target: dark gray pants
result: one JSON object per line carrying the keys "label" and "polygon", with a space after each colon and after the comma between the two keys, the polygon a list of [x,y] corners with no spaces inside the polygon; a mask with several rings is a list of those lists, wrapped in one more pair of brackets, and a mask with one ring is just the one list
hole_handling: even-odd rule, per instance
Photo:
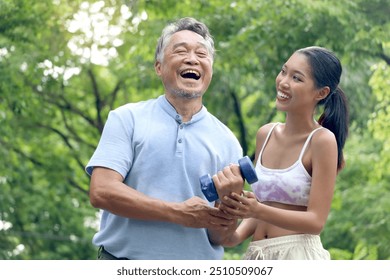
{"label": "dark gray pants", "polygon": [[98,260],[129,260],[126,258],[118,258],[114,256],[105,250],[103,246],[100,246],[98,250]]}

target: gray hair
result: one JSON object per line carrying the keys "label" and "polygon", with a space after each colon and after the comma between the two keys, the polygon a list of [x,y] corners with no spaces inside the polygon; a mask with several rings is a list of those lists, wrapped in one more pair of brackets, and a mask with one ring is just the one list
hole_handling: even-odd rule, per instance
{"label": "gray hair", "polygon": [[214,46],[214,42],[208,28],[204,23],[200,22],[193,18],[186,17],[180,19],[177,21],[169,24],[164,28],[160,37],[158,41],[155,53],[155,61],[162,62],[163,58],[164,51],[174,33],[184,30],[192,31],[198,34],[204,38],[206,42],[206,47],[208,51],[211,56],[212,60],[214,60],[215,51]]}

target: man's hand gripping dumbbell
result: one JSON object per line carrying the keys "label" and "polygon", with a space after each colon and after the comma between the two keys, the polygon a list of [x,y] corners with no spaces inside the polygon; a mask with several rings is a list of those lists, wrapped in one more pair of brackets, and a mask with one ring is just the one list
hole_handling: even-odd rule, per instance
{"label": "man's hand gripping dumbbell", "polygon": [[[201,187],[201,189],[207,200],[211,202],[219,199],[229,195],[233,192],[240,194],[243,192],[243,187],[244,183],[243,180],[246,180],[250,185],[258,180],[254,167],[249,157],[246,156],[238,160],[238,164],[239,170],[241,177],[236,175],[236,182],[230,182],[231,187],[225,188],[219,187],[219,181],[221,176],[215,175],[212,177],[208,174],[204,175],[199,178]],[[236,169],[227,167],[221,172],[232,172]],[[225,183],[221,185],[226,185]]]}

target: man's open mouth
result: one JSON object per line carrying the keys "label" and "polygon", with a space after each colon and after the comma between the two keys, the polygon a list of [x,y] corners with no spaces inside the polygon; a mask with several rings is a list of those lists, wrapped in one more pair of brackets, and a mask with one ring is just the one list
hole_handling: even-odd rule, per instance
{"label": "man's open mouth", "polygon": [[181,74],[180,73],[181,77],[188,79],[192,79],[199,80],[201,76],[199,72],[195,70],[184,70]]}

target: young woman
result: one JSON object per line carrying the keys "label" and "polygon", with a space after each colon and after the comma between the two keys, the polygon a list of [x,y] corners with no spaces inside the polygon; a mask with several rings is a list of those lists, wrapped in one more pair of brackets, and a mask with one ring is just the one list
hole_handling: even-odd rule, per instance
{"label": "young woman", "polygon": [[[323,247],[319,236],[326,222],[330,210],[337,174],[344,167],[343,149],[348,133],[348,109],[345,95],[339,86],[342,69],[339,59],[329,50],[319,47],[309,47],[295,51],[282,68],[276,79],[276,108],[286,114],[285,123],[272,123],[262,126],[258,131],[256,141],[256,170],[259,181],[252,185],[253,192],[244,192],[244,195],[233,194],[222,198],[221,209],[244,220],[224,242],[224,246],[235,246],[252,236],[252,240],[243,259],[330,259],[330,254]],[[316,108],[320,105],[324,106],[323,112],[317,122],[315,119]]]}

